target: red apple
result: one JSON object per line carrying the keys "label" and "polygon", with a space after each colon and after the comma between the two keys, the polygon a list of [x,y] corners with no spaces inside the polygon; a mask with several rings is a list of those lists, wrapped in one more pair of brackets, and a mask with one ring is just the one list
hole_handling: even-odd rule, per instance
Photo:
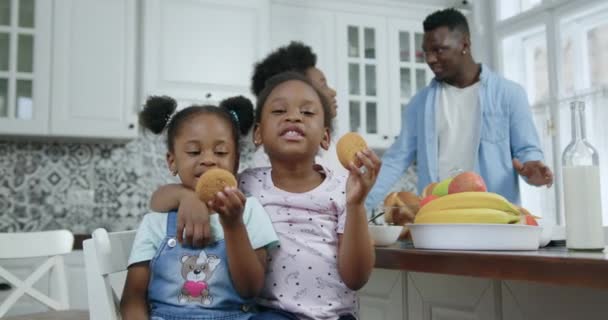
{"label": "red apple", "polygon": [[516,224],[526,225],[533,226],[538,226],[538,224],[536,220],[532,215],[523,214],[520,216],[520,220]]}
{"label": "red apple", "polygon": [[529,215],[526,215],[525,218],[526,219],[525,224],[528,225],[534,226],[538,226],[538,224],[536,220],[533,216]]}
{"label": "red apple", "polygon": [[473,172],[465,172],[458,175],[453,178],[448,187],[448,194],[458,193],[463,192],[486,192],[487,188],[485,183],[482,177],[477,174]]}
{"label": "red apple", "polygon": [[439,198],[439,196],[431,194],[427,196],[420,201],[420,208],[421,208],[428,203],[435,199]]}

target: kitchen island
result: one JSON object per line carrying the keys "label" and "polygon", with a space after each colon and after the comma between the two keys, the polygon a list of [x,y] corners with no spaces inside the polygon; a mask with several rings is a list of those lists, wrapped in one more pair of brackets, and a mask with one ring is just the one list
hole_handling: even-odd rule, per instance
{"label": "kitchen island", "polygon": [[561,246],[546,247],[537,251],[451,251],[414,249],[411,243],[399,242],[390,247],[376,247],[376,268],[369,282],[361,293],[361,307],[362,319],[542,319],[608,319],[608,252],[572,252]]}

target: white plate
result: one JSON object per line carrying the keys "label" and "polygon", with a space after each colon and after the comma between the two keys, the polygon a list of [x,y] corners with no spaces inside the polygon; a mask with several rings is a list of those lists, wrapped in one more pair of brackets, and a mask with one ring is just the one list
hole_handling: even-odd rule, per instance
{"label": "white plate", "polygon": [[537,250],[539,247],[540,237],[542,228],[537,226],[502,224],[409,224],[413,242],[415,248],[424,249],[470,250]]}

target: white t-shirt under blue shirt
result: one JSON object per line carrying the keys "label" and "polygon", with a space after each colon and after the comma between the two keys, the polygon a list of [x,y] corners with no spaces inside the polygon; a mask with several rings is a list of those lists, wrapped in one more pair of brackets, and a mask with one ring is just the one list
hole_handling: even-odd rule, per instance
{"label": "white t-shirt under blue shirt", "polygon": [[464,88],[455,87],[443,82],[440,86],[439,100],[437,99],[436,125],[438,137],[438,177],[440,181],[451,176],[459,170],[466,171],[473,171],[475,166],[475,160],[477,155],[476,148],[478,146],[481,118],[481,114],[479,100],[479,82]]}
{"label": "white t-shirt under blue shirt", "polygon": [[[140,262],[153,260],[152,259],[166,236],[168,214],[152,212],[145,215],[138,229],[127,265],[130,265]],[[258,200],[253,197],[248,197],[246,201],[243,216],[243,221],[246,227],[250,242],[254,250],[272,245],[277,244],[278,240],[270,219],[266,212]],[[215,241],[224,239],[223,229],[220,223],[218,214],[210,214],[210,227],[213,239]]]}

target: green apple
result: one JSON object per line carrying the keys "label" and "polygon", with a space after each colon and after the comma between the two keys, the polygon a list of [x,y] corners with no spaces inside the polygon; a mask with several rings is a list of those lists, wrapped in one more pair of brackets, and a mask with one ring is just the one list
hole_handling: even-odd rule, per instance
{"label": "green apple", "polygon": [[454,178],[448,178],[439,182],[433,189],[432,194],[437,196],[440,197],[448,194],[448,189],[450,184],[453,179]]}

